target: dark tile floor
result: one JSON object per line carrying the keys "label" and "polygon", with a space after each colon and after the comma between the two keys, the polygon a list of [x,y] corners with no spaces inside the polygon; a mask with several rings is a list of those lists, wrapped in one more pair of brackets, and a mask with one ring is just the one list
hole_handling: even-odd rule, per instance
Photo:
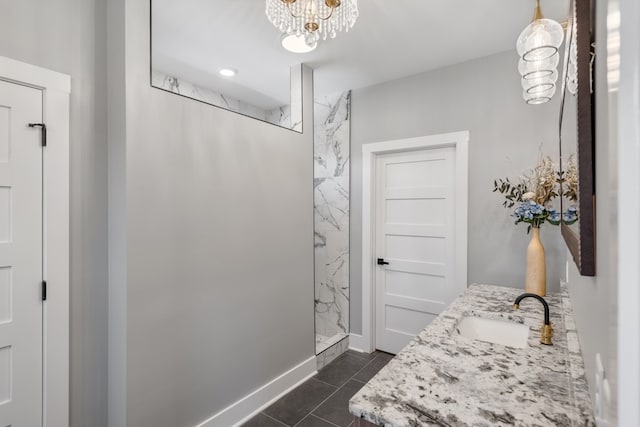
{"label": "dark tile floor", "polygon": [[393,356],[379,351],[369,354],[360,353],[349,350],[321,370],[313,377],[281,398],[269,407],[243,425],[243,427],[281,427],[285,426],[308,427],[347,427],[353,425],[353,417],[348,411],[348,402],[353,395],[383,367],[390,361]]}

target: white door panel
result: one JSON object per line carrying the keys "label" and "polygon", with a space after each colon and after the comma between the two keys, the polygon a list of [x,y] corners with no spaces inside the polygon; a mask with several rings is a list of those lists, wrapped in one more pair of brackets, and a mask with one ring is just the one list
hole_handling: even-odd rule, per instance
{"label": "white door panel", "polygon": [[[386,225],[389,235],[396,236],[427,237],[425,238],[445,238],[446,231],[443,225],[400,224],[393,224],[389,223]],[[439,243],[434,241],[430,242],[425,242],[421,243],[426,245],[431,244],[436,245]]]}
{"label": "white door panel", "polygon": [[455,148],[451,147],[392,154],[378,156],[376,164],[375,245],[377,256],[390,264],[376,266],[376,348],[396,354],[419,332],[423,329],[454,299],[459,290],[455,288],[454,277],[455,253]]}
{"label": "white door panel", "polygon": [[425,198],[421,199],[387,199],[386,206],[386,220],[389,225],[402,225],[406,224],[434,226],[431,224],[443,224],[445,221],[445,199]]}
{"label": "white door panel", "polygon": [[446,279],[443,271],[431,271],[411,272],[406,269],[403,271],[393,271],[387,267],[385,281],[388,295],[392,295],[405,296],[411,298],[417,298],[423,300],[443,301],[447,298]]}
{"label": "white door panel", "polygon": [[447,265],[440,263],[420,262],[404,261],[400,261],[396,259],[388,259],[393,262],[393,266],[386,266],[387,271],[395,269],[399,271],[424,275],[430,275],[445,278]]}
{"label": "white door panel", "polygon": [[437,237],[425,236],[418,234],[423,227],[405,226],[409,231],[399,230],[409,233],[413,233],[413,235],[395,235],[390,233],[396,233],[399,227],[387,226],[385,230],[387,234],[386,239],[386,244],[385,257],[390,259],[420,262],[443,263],[446,261],[446,253],[445,253],[447,242],[444,235],[444,230],[440,231],[440,236]]}
{"label": "white door panel", "polygon": [[[445,172],[446,166],[446,159],[442,158],[432,158],[414,159],[405,157],[405,161],[396,161],[386,164],[386,190],[413,188],[446,187],[447,184]],[[389,156],[395,156],[394,154]]]}
{"label": "white door panel", "polygon": [[35,89],[0,81],[0,426],[29,427],[42,425],[42,304],[41,297],[42,269],[42,158],[41,133],[39,129],[27,127],[27,123],[40,123],[42,119],[42,92]]}

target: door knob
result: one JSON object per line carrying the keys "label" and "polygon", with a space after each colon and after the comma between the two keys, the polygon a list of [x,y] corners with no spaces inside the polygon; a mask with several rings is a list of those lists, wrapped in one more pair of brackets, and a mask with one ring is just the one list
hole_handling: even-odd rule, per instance
{"label": "door knob", "polygon": [[377,258],[377,264],[380,265],[388,265],[389,263],[390,262],[386,262],[383,258]]}

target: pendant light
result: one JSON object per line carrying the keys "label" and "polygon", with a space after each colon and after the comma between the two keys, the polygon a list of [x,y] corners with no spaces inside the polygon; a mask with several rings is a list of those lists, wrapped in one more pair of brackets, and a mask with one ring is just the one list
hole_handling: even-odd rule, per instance
{"label": "pendant light", "polygon": [[518,68],[520,73],[523,90],[523,97],[528,104],[539,104],[547,102],[552,98],[556,90],[556,83],[558,76],[557,68],[559,61],[559,48],[563,41],[564,36],[562,27],[558,22],[544,17],[540,5],[540,0],[536,0],[536,4],[532,21],[521,33],[517,41],[517,51],[520,57]]}

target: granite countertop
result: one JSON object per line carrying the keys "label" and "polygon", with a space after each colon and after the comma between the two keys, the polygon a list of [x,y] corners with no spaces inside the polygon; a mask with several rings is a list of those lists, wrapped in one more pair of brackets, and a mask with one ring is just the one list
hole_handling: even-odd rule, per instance
{"label": "granite countertop", "polygon": [[[590,397],[568,292],[564,286],[561,293],[549,294],[545,298],[549,305],[554,333],[552,346],[540,345],[540,328],[543,322],[543,308],[539,301],[529,298],[522,301],[519,310],[512,310],[513,300],[524,291],[520,289],[473,284],[458,298],[350,400],[349,409],[352,414],[376,425],[396,427],[415,426],[550,426],[594,426]],[[528,348],[520,349],[474,340],[452,333],[460,319],[468,315],[498,319],[507,319],[530,327]]]}

